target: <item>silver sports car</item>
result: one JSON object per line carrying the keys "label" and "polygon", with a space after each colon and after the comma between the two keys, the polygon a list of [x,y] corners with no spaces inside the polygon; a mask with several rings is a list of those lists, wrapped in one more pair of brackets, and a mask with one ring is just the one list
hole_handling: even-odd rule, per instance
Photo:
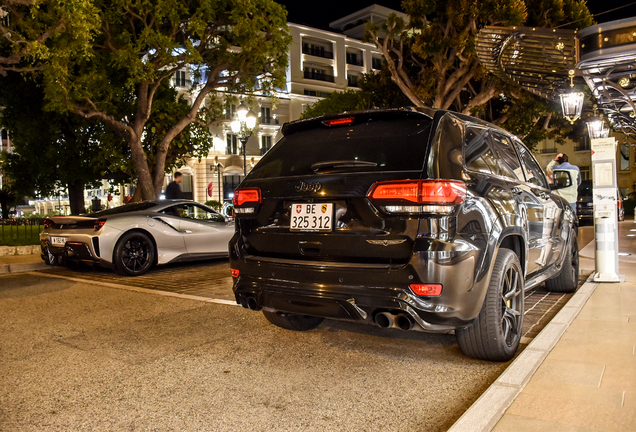
{"label": "silver sports car", "polygon": [[228,243],[234,232],[234,223],[208,207],[192,201],[176,200],[157,200],[130,204],[82,216],[53,216],[46,219],[44,229],[40,236],[43,260],[51,265],[63,260],[76,260],[93,262],[113,269],[120,274],[134,276],[143,274],[156,264],[223,257],[228,255]]}

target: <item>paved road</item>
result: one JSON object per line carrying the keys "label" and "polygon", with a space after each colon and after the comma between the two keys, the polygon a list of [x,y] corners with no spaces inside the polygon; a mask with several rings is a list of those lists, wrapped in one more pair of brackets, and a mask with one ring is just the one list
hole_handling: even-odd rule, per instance
{"label": "paved road", "polygon": [[[506,365],[470,359],[461,354],[452,335],[439,335],[383,329],[363,325],[327,321],[316,330],[302,333],[282,330],[268,323],[261,314],[233,306],[133,291],[120,284],[120,289],[100,285],[113,274],[100,272],[72,272],[80,282],[42,274],[0,275],[0,310],[3,332],[0,342],[0,431],[60,430],[257,431],[442,431],[447,429],[505,369]],[[150,279],[131,278],[147,289],[158,279],[161,290],[186,289],[191,284],[173,273],[180,272],[217,283],[215,290],[223,293],[224,261],[210,265],[158,269]],[[546,319],[564,300],[531,302],[532,296],[545,297],[547,293],[528,292],[529,308]],[[529,339],[538,325],[525,330]]]}

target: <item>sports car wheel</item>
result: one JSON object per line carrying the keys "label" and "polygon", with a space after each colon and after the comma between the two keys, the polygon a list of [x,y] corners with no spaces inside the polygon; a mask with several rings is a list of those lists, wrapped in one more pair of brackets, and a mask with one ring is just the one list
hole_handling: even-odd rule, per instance
{"label": "sports car wheel", "polygon": [[524,283],[523,273],[517,255],[509,249],[500,249],[494,264],[493,272],[480,314],[468,327],[456,329],[456,337],[460,348],[463,353],[474,358],[493,361],[507,361],[513,358],[518,348],[522,334],[524,307],[524,297],[523,293]]}
{"label": "sports car wheel", "polygon": [[116,272],[123,275],[136,276],[143,274],[151,268],[155,260],[155,250],[154,245],[149,236],[141,232],[130,232],[123,235],[116,246],[114,254],[114,268]]}
{"label": "sports car wheel", "polygon": [[52,254],[48,246],[45,246],[44,249],[42,257],[46,265],[55,265],[58,263],[58,259],[56,255]]}

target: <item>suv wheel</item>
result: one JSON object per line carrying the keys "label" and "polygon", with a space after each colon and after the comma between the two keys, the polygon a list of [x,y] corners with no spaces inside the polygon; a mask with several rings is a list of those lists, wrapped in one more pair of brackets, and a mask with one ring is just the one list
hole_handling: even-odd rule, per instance
{"label": "suv wheel", "polygon": [[485,300],[479,315],[469,327],[456,329],[456,337],[461,351],[468,356],[480,359],[494,361],[507,361],[513,358],[518,348],[522,333],[524,306],[524,297],[523,293],[524,281],[523,273],[517,255],[509,249],[500,249],[497,256]]}
{"label": "suv wheel", "polygon": [[275,312],[264,311],[263,313],[267,320],[271,323],[279,327],[290,330],[301,331],[307,331],[315,328],[323,322],[324,318],[320,317],[309,316],[289,313]]}
{"label": "suv wheel", "polygon": [[568,248],[566,254],[560,273],[556,276],[546,281],[546,287],[549,291],[554,292],[571,293],[575,291],[578,285],[579,267],[579,256],[577,234],[575,230],[572,230],[570,243]]}

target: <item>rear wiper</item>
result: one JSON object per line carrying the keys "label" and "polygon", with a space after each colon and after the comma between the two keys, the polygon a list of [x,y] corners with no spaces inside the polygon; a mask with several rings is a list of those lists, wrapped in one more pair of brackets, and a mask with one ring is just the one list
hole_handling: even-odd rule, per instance
{"label": "rear wiper", "polygon": [[351,160],[343,160],[341,161],[331,161],[321,162],[315,163],[311,165],[311,169],[316,172],[322,169],[329,168],[336,168],[359,167],[374,167],[378,164],[374,162],[365,161]]}

